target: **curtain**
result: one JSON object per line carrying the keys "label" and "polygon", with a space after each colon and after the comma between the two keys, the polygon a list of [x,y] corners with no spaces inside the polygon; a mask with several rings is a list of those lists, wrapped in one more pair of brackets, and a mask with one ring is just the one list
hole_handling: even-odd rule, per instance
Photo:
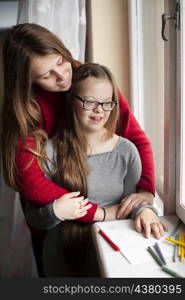
{"label": "curtain", "polygon": [[[20,198],[19,194],[8,187],[5,183],[3,179],[2,169],[0,167],[0,278],[38,277],[38,274],[32,248],[30,232],[26,223],[20,202]],[[86,20],[85,7],[85,0],[19,0],[18,17],[17,23],[36,23],[45,27],[57,35],[71,52],[74,58],[83,62],[85,55]],[[3,96],[3,87],[0,85],[0,104],[2,104]],[[0,73],[2,70],[2,66],[0,63]]]}
{"label": "curtain", "polygon": [[3,180],[2,169],[0,175],[0,278],[26,278],[38,277],[38,275],[35,260],[33,253],[31,241],[31,236],[24,217],[20,202],[19,193],[17,193],[8,187]]}
{"label": "curtain", "polygon": [[[30,231],[27,226],[22,209],[18,193],[8,187],[5,183],[3,177],[3,173],[1,168],[2,164],[0,160],[0,278],[26,278],[38,277],[35,259],[33,254]],[[2,52],[2,48],[1,35],[0,37],[0,76],[1,80],[0,85],[0,119],[1,117],[1,112],[3,100],[3,73]]]}
{"label": "curtain", "polygon": [[45,27],[54,33],[62,40],[64,44],[71,52],[74,58],[84,63],[85,53],[86,27],[86,13],[85,0],[19,0],[18,17],[18,24],[23,23],[36,23]]}

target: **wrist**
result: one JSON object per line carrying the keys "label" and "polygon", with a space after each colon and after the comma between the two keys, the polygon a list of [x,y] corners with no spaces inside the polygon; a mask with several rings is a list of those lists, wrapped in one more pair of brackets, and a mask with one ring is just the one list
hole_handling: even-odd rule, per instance
{"label": "wrist", "polygon": [[118,219],[116,217],[118,209],[119,206],[117,205],[115,205],[106,209],[106,221],[110,221]]}
{"label": "wrist", "polygon": [[135,220],[136,218],[142,210],[147,208],[152,210],[156,215],[158,215],[158,211],[157,210],[154,206],[150,205],[141,205],[133,209],[131,216],[131,219]]}
{"label": "wrist", "polygon": [[103,209],[99,207],[98,207],[95,213],[94,218],[94,222],[102,222],[104,218],[104,214],[106,215],[106,212],[104,213],[104,209]]}
{"label": "wrist", "polygon": [[102,221],[103,223],[106,219],[106,212],[105,208],[102,208],[104,216],[103,214],[103,218]]}
{"label": "wrist", "polygon": [[58,212],[58,205],[57,200],[56,198],[53,202],[53,212],[54,214],[59,220],[64,221],[66,220],[60,216]]}

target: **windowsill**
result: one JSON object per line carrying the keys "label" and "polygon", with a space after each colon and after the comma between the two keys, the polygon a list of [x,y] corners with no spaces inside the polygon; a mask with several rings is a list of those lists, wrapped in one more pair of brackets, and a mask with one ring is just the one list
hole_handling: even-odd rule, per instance
{"label": "windowsill", "polygon": [[158,213],[159,216],[163,216],[164,214],[164,205],[163,201],[157,192],[156,190],[155,199],[154,197],[154,202],[153,206],[157,209]]}
{"label": "windowsill", "polygon": [[[176,226],[178,219],[176,215],[169,215],[171,216],[159,217],[167,224],[169,231],[159,240],[155,240],[152,236],[148,239],[144,238],[142,234],[135,231],[132,219],[104,222],[98,222],[92,225],[92,230],[93,238],[100,269],[101,277],[106,278],[156,278],[171,277],[171,275],[164,273],[156,262],[147,251],[148,246],[152,247],[157,241],[167,262],[169,268],[182,275],[180,276],[185,276],[185,262],[180,261],[177,257],[175,264],[172,260],[174,245],[164,240]],[[119,246],[121,250],[131,263],[130,265],[118,251],[114,251],[110,246],[98,232],[100,227],[109,237],[113,242]],[[184,230],[184,226],[183,228],[180,230]]]}

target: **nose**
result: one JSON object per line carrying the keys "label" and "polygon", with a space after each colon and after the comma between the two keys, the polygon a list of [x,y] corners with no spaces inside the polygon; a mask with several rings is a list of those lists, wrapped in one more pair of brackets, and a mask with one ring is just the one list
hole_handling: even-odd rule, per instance
{"label": "nose", "polygon": [[64,74],[63,70],[59,69],[57,69],[56,68],[55,73],[57,77],[57,80],[60,81],[62,81],[66,79]]}
{"label": "nose", "polygon": [[98,106],[93,110],[96,112],[100,112],[104,111],[101,103],[98,103]]}

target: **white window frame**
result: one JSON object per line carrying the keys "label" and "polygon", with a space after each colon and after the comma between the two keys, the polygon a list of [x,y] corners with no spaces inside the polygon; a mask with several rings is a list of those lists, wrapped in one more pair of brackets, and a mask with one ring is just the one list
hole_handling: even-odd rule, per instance
{"label": "white window frame", "polygon": [[[176,213],[181,220],[185,223],[185,157],[184,153],[185,151],[185,53],[185,39],[183,37],[185,34],[185,0],[179,0],[181,7],[181,25],[180,23],[181,30],[175,30],[175,21],[167,22],[165,29],[165,34],[168,38],[168,42],[164,42],[164,51],[165,55],[164,64],[164,83],[165,87],[164,92],[164,175],[162,200],[164,204],[164,214],[167,215]],[[128,2],[129,24],[130,63],[131,69],[131,101],[132,109],[138,121],[145,130],[145,107],[144,103],[145,87],[145,82],[143,74],[144,70],[143,64],[144,57],[142,24],[142,0],[131,0]],[[164,0],[164,13],[175,13],[176,1],[172,0]],[[160,200],[158,196],[156,200]]]}
{"label": "white window frame", "polygon": [[[164,174],[162,162],[163,158],[164,146],[159,144],[159,139],[164,138],[163,129],[164,125],[162,117],[154,126],[155,119],[159,118],[159,115],[163,115],[164,89],[164,53],[164,45],[162,39],[160,39],[160,15],[162,14],[164,7],[164,3],[160,0],[156,0],[156,3],[151,2],[154,0],[129,0],[128,3],[129,38],[130,77],[130,96],[131,107],[134,114],[142,129],[144,129],[152,144],[154,152],[154,159],[156,163],[156,173],[157,189],[154,203],[159,207],[160,214],[163,214],[163,202],[161,199],[163,196],[163,190]],[[160,60],[155,63],[153,59],[151,67],[150,63],[146,56],[150,55],[151,52],[151,57],[153,57]],[[150,22],[150,16],[152,16],[151,22],[147,28],[144,26],[148,18]],[[160,112],[158,115],[157,108],[157,107],[161,105]],[[146,14],[146,9],[150,9],[148,16]],[[153,48],[151,46],[152,39],[155,44]],[[152,15],[153,11],[159,15]],[[146,48],[148,43],[150,43],[149,48]],[[160,67],[160,78],[158,72]],[[162,159],[159,159],[159,155],[161,155]],[[150,30],[152,27],[152,36]],[[147,32],[150,36],[146,36]],[[160,87],[158,85],[160,80]],[[154,102],[149,103],[150,100]]]}
{"label": "white window frame", "polygon": [[176,121],[177,119],[176,126],[177,124],[176,131],[177,146],[176,149],[176,212],[179,218],[185,223],[185,199],[184,201],[185,195],[185,53],[185,40],[184,36],[185,32],[185,0],[180,0],[180,30],[177,34],[177,98]]}
{"label": "white window frame", "polygon": [[128,11],[129,33],[129,46],[130,52],[129,56],[130,60],[130,91],[131,107],[134,115],[142,128],[144,128],[144,116],[143,87],[144,83],[143,78],[143,57],[142,38],[143,34],[142,29],[142,9],[140,0],[128,0]]}

